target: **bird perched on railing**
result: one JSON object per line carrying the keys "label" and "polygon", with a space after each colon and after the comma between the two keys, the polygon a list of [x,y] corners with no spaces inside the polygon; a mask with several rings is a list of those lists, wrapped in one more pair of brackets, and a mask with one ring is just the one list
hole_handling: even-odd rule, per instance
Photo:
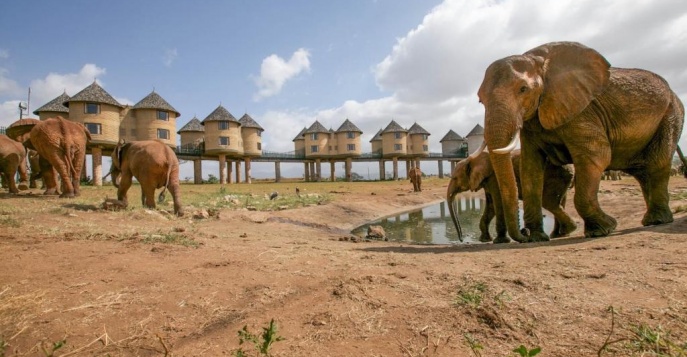
{"label": "bird perched on railing", "polygon": [[269,197],[270,200],[274,200],[276,197],[277,199],[278,193],[277,191],[273,192],[272,192]]}

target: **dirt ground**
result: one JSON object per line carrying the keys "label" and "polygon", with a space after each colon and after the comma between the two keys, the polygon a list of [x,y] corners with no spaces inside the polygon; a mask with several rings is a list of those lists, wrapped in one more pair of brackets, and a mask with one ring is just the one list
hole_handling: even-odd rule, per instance
{"label": "dirt ground", "polygon": [[[603,181],[599,196],[602,207],[620,222],[615,233],[606,238],[584,239],[579,218],[572,207],[567,208],[581,227],[570,237],[543,243],[493,245],[431,246],[379,241],[355,242],[344,239],[352,228],[378,218],[443,200],[448,179],[425,179],[423,193],[412,193],[409,181],[374,183],[297,183],[302,192],[325,194],[330,200],[324,204],[270,212],[224,209],[203,220],[191,217],[195,208],[187,206],[183,219],[140,208],[133,188],[130,210],[110,213],[98,207],[106,196],[115,196],[114,187],[85,187],[81,197],[69,200],[24,193],[19,196],[0,194],[0,356],[49,356],[54,343],[66,341],[54,356],[228,356],[239,347],[238,331],[245,326],[253,333],[260,334],[273,318],[284,341],[275,341],[268,352],[274,356],[518,356],[512,350],[521,345],[528,349],[541,347],[541,356],[659,356],[684,356],[687,342],[687,212],[687,178],[673,177],[670,186],[675,223],[645,228],[639,224],[645,208],[639,186],[627,176],[622,181]],[[226,187],[264,195],[279,186],[282,198],[293,194],[294,183],[258,183]],[[185,197],[201,189],[197,186],[183,185]],[[251,356],[260,355],[250,343],[241,346]]]}

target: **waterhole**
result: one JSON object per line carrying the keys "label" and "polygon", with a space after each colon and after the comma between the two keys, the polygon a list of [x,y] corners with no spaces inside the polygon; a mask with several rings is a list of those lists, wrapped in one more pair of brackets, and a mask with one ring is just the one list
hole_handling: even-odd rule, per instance
{"label": "waterhole", "polygon": [[[352,233],[360,237],[365,237],[370,225],[378,225],[383,227],[389,240],[414,244],[445,244],[482,243],[478,240],[480,236],[479,223],[487,201],[477,197],[468,198],[464,197],[457,200],[457,214],[463,233],[462,242],[458,237],[457,232],[451,220],[448,207],[445,201],[415,210],[384,218],[368,223],[353,230]],[[553,227],[553,220],[550,213],[544,211],[544,231],[550,233]],[[495,219],[491,222],[489,230],[492,238],[496,236]],[[520,227],[524,226],[522,219],[522,208],[519,215],[521,220]]]}

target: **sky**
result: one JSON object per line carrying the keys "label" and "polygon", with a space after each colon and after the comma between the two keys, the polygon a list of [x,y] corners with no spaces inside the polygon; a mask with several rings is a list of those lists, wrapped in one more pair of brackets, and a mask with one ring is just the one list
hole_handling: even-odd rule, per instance
{"label": "sky", "polygon": [[[451,129],[463,137],[477,124],[483,125],[484,110],[476,98],[486,68],[494,61],[554,41],[576,41],[599,51],[615,67],[644,68],[664,77],[683,102],[687,104],[687,1],[681,0],[499,0],[428,0],[236,1],[122,0],[114,2],[95,1],[7,0],[0,2],[0,126],[6,126],[19,118],[18,106],[31,89],[30,112],[64,92],[73,96],[95,80],[122,104],[134,104],[154,90],[182,114],[177,120],[177,131],[195,116],[201,120],[221,104],[238,119],[246,112],[264,128],[262,150],[285,152],[294,150],[293,139],[303,127],[308,127],[316,120],[335,131],[347,118],[362,130],[363,152],[371,152],[370,138],[393,119],[407,129],[416,122],[430,133],[430,152],[441,152],[440,139]],[[367,178],[378,178],[378,163],[354,163],[353,171]],[[274,163],[253,163],[252,175],[257,178],[274,177]],[[302,177],[303,164],[282,164],[282,177]],[[218,175],[218,162],[203,161],[203,176]],[[182,163],[181,179],[193,176],[192,163]],[[436,163],[422,162],[423,172],[437,173]],[[687,135],[681,135],[680,146],[687,149]],[[337,164],[337,176],[343,176],[342,164]],[[109,161],[104,159],[103,170],[109,169]],[[329,174],[328,165],[323,165],[322,172]]]}

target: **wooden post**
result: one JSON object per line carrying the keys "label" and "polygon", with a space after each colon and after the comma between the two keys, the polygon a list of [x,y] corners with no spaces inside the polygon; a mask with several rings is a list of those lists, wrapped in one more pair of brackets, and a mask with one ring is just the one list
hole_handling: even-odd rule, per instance
{"label": "wooden post", "polygon": [[280,165],[280,161],[275,161],[275,182],[277,183],[281,182]]}
{"label": "wooden post", "polygon": [[241,183],[241,160],[237,158],[236,163],[235,173],[236,175],[236,182],[237,184]]}
{"label": "wooden post", "polygon": [[225,165],[226,167],[226,156],[223,154],[219,154],[218,161],[219,159],[219,183],[222,184],[226,184]]}
{"label": "wooden post", "polygon": [[379,163],[379,177],[381,181],[384,181],[386,179],[385,176],[385,164],[384,160],[380,160]]}
{"label": "wooden post", "polygon": [[246,157],[245,160],[245,181],[247,184],[251,184],[251,161],[250,157]]}
{"label": "wooden post", "polygon": [[202,161],[199,159],[195,159],[194,161],[193,159],[194,169],[194,184],[202,184]]}
{"label": "wooden post", "polygon": [[[94,147],[91,149],[92,163],[92,170],[93,184],[96,186],[102,186],[103,182],[102,177],[102,148],[98,147]],[[84,165],[82,172],[86,172],[86,166]]]}

